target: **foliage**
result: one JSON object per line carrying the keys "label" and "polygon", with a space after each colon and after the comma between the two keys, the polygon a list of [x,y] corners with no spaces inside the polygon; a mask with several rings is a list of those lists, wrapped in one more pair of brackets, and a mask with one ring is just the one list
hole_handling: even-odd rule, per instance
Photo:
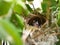
{"label": "foliage", "polygon": [[22,16],[20,16],[17,14],[13,13],[10,20],[17,28],[23,29],[24,25],[24,22]]}
{"label": "foliage", "polygon": [[22,45],[22,42],[17,30],[15,26],[12,26],[14,25],[9,22],[10,21],[4,20],[0,20],[0,38],[2,39],[6,39],[7,40],[14,45]]}
{"label": "foliage", "polygon": [[[0,6],[0,15],[2,15],[7,14],[11,7],[12,9],[13,11],[19,14],[21,14],[26,13],[23,15],[28,15],[29,12],[26,7],[24,3],[22,2],[24,1],[19,0],[17,0],[13,1],[15,0],[10,1],[10,0],[7,1],[3,0],[4,1],[1,0],[0,3],[1,3]],[[2,7],[2,5],[3,5],[3,6]],[[12,7],[13,7],[14,8],[12,8]],[[23,10],[24,10],[24,11],[23,12]]]}
{"label": "foliage", "polygon": [[58,12],[57,21],[57,22],[60,27],[60,11]]}
{"label": "foliage", "polygon": [[5,14],[9,12],[8,11],[10,8],[12,4],[12,1],[7,2],[2,0],[0,2],[0,16]]}
{"label": "foliage", "polygon": [[[12,45],[23,45],[22,40],[21,40],[21,36],[20,36],[22,31],[23,31],[23,28],[24,28],[24,21],[23,19],[22,16],[28,16],[30,13],[33,13],[33,11],[36,11],[36,10],[33,10],[30,6],[29,4],[26,4],[26,0],[0,0],[0,38],[1,40],[3,39],[9,41]],[[47,19],[49,19],[50,20],[51,19],[50,17],[52,13],[50,13],[56,11],[56,9],[59,7],[58,15],[56,16],[57,17],[57,22],[60,27],[60,0],[57,0],[57,1],[56,0],[43,0],[43,2],[41,4],[43,12],[42,13],[44,13],[44,14],[47,17]],[[33,1],[33,0],[27,0],[29,2]],[[10,40],[8,38],[11,38],[12,40]],[[9,19],[7,18],[6,17],[9,17]],[[6,19],[8,19],[7,21]],[[39,13],[39,12],[37,11]],[[12,12],[12,13],[11,12]],[[36,12],[35,12],[36,13]],[[5,18],[4,17],[5,17]],[[21,32],[20,32],[21,31]],[[20,33],[20,34],[19,33]],[[10,36],[10,37],[9,37]]]}
{"label": "foliage", "polygon": [[[19,1],[19,0],[0,0],[0,16],[3,16],[0,18],[0,38],[2,40],[3,39],[3,40],[6,40],[9,41],[12,45],[22,45],[23,44],[20,36],[20,30],[23,30],[23,27],[24,27],[24,23],[23,23],[22,17],[19,16],[19,14],[22,14],[22,15],[28,15],[28,13],[29,11],[27,9],[25,5],[22,1],[22,0]],[[18,22],[18,25],[21,25],[19,26],[20,28],[19,29],[12,24],[11,24],[12,22],[9,21],[13,18],[12,15],[10,16],[10,13],[12,14],[13,12],[18,13],[18,14],[15,14],[15,17],[16,17],[17,21]],[[7,15],[9,17],[9,19],[8,18],[6,18]],[[8,19],[8,20],[5,20],[5,19]],[[21,3],[19,4],[19,2]],[[10,12],[10,10],[12,11]],[[23,11],[23,10],[25,10]],[[12,13],[11,12],[12,12]],[[23,13],[24,13],[24,14]],[[4,18],[5,17],[5,18]],[[12,18],[11,18],[12,17]],[[4,19],[3,19],[4,18]],[[19,31],[18,31],[19,30]],[[11,38],[11,39],[10,38]]]}

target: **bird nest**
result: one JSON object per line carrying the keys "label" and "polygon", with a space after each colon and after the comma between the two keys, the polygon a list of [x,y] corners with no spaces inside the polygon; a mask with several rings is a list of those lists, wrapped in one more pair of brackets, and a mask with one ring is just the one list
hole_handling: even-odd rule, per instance
{"label": "bird nest", "polygon": [[58,40],[57,36],[59,33],[58,32],[59,28],[56,24],[56,23],[51,24],[55,26],[48,27],[47,25],[47,21],[48,22],[44,16],[39,16],[33,15],[35,16],[31,16],[27,21],[26,27],[25,28],[23,32],[23,36],[22,36],[24,43],[24,45],[55,45],[55,44]]}

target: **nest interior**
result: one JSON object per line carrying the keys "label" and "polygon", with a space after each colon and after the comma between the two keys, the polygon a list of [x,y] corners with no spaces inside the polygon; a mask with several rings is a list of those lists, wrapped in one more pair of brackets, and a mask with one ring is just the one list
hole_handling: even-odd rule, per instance
{"label": "nest interior", "polygon": [[46,21],[46,18],[44,16],[40,15],[34,15],[30,17],[28,21],[28,23],[29,25],[34,26],[34,23],[38,22],[37,25],[39,26],[43,25]]}

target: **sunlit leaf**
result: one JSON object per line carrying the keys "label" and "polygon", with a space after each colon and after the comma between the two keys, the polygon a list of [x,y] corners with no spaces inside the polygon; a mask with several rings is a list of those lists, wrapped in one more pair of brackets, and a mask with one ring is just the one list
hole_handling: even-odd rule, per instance
{"label": "sunlit leaf", "polygon": [[8,13],[8,12],[11,7],[12,2],[10,1],[11,2],[7,1],[2,1],[4,0],[0,1],[0,16]]}
{"label": "sunlit leaf", "polygon": [[21,1],[17,1],[17,2],[14,8],[14,12],[18,13],[19,14],[27,16],[29,13],[29,12],[25,4]]}

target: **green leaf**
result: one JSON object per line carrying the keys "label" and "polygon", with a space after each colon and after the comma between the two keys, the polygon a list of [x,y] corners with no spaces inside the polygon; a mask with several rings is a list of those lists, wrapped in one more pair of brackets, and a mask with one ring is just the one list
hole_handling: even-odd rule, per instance
{"label": "green leaf", "polygon": [[51,6],[56,6],[57,4],[56,0],[50,0],[51,4]]}
{"label": "green leaf", "polygon": [[22,2],[26,2],[26,0],[21,0]]}
{"label": "green leaf", "polygon": [[60,0],[58,0],[58,5],[60,8]]}
{"label": "green leaf", "polygon": [[32,13],[33,11],[31,7],[30,8],[29,4],[26,4],[27,9]]}
{"label": "green leaf", "polygon": [[24,21],[22,16],[15,13],[13,13],[10,19],[11,22],[18,28],[19,28],[23,29],[24,25]]}
{"label": "green leaf", "polygon": [[60,19],[59,20],[58,18],[57,23],[60,27]]}
{"label": "green leaf", "polygon": [[15,15],[18,23],[19,24],[21,29],[23,29],[24,25],[24,21],[22,17],[17,14]]}
{"label": "green leaf", "polygon": [[60,12],[59,10],[57,17],[58,21],[60,18]]}
{"label": "green leaf", "polygon": [[47,10],[47,5],[48,7],[47,3],[43,2],[45,3],[40,4],[42,5],[43,12],[46,12]]}
{"label": "green leaf", "polygon": [[15,12],[19,14],[27,16],[29,13],[29,12],[25,4],[21,1],[17,1],[15,7],[14,8],[14,12]]}
{"label": "green leaf", "polygon": [[11,1],[9,2],[10,1],[5,1],[1,0],[0,3],[0,16],[8,13],[8,12],[11,7],[12,2]]}
{"label": "green leaf", "polygon": [[60,27],[60,12],[59,10],[57,17],[57,23]]}
{"label": "green leaf", "polygon": [[35,1],[33,0],[26,0],[29,1]]}
{"label": "green leaf", "polygon": [[53,7],[53,9],[51,10],[55,11],[57,7],[57,3],[56,0],[43,0],[42,4],[41,4],[43,12],[46,12],[48,7]]}
{"label": "green leaf", "polygon": [[12,45],[22,45],[22,41],[17,31],[16,27],[12,26],[14,25],[9,22],[10,21],[4,20],[0,20],[0,39],[2,39],[2,38],[9,41]]}

